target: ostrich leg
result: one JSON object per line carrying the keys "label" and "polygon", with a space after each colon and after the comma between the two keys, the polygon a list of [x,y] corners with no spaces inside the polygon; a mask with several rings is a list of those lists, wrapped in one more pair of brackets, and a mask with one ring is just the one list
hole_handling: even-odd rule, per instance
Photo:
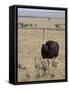
{"label": "ostrich leg", "polygon": [[56,67],[55,62],[55,58],[54,56],[52,64],[53,68],[53,73],[55,76],[55,69]]}
{"label": "ostrich leg", "polygon": [[48,58],[47,60],[48,66],[48,76],[49,74],[49,66],[50,62]]}

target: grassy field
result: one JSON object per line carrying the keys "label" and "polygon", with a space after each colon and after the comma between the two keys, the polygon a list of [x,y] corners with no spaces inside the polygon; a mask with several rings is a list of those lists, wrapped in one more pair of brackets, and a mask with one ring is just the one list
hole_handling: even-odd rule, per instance
{"label": "grassy field", "polygon": [[[44,59],[43,61],[41,54],[41,49],[43,41],[43,30],[38,29],[32,30],[34,29],[25,29],[21,28],[23,29],[18,29],[18,82],[32,81],[43,80],[50,80],[65,79],[65,30],[47,30],[46,28],[45,33],[45,38],[44,40],[45,42],[49,40],[54,40],[58,42],[59,44],[59,54],[55,61],[55,65],[52,65],[52,61],[54,60],[50,60],[50,64],[49,73],[48,75],[47,60]],[[49,22],[51,21],[48,22],[48,20],[45,20],[41,22],[38,20],[39,21],[34,20],[29,20],[26,19],[22,21],[25,23],[29,23],[29,22],[30,21],[30,23],[38,23],[36,24],[40,26],[41,26],[42,22],[44,25],[48,25],[48,27],[54,27],[54,23],[58,23],[62,22],[60,23],[64,24],[63,20],[57,21],[59,20],[53,20],[53,23],[52,20],[50,24]],[[44,66],[43,70],[42,67],[41,69],[42,65],[44,65]],[[19,22],[22,22],[20,19]],[[52,26],[51,24],[52,22]]]}

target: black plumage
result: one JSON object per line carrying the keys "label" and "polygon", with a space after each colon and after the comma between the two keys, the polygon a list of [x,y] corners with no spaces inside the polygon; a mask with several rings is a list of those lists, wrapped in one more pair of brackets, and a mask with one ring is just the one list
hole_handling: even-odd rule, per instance
{"label": "black plumage", "polygon": [[41,52],[43,59],[47,59],[46,58],[48,59],[52,59],[53,57],[57,57],[59,52],[59,46],[58,42],[51,40],[48,41],[44,44],[42,44]]}

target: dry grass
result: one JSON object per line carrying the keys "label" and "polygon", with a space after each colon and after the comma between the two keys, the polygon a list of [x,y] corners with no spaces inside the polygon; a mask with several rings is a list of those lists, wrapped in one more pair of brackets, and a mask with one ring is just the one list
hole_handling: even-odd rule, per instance
{"label": "dry grass", "polygon": [[[52,60],[50,60],[50,74],[48,75],[47,61],[42,59],[41,53],[41,49],[43,40],[42,41],[43,35],[43,30],[39,30],[35,29],[37,30],[29,29],[31,30],[25,29],[26,30],[22,29],[18,29],[18,62],[19,66],[18,71],[18,82],[30,81],[45,80],[52,80],[61,79],[65,79],[65,31],[63,30],[55,31],[57,30],[45,30],[45,43],[48,40],[54,40],[58,42],[59,44],[60,49],[59,50],[59,54],[55,61],[55,68],[54,66],[53,64],[52,66]],[[31,19],[30,22],[31,23],[31,20],[32,22],[33,23],[34,23],[37,21],[33,21]],[[43,22],[36,22],[38,23],[37,24],[41,23],[45,23],[45,21]],[[28,21],[30,20],[28,20],[25,20],[23,21],[29,23]],[[46,23],[49,25],[49,24],[48,20]],[[53,71],[53,69],[54,67],[55,69],[55,71]],[[57,23],[56,21],[53,22]],[[58,24],[60,22],[59,20]]]}

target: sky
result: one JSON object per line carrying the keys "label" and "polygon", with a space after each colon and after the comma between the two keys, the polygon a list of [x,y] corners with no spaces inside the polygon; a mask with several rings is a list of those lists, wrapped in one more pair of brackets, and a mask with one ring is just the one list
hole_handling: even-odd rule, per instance
{"label": "sky", "polygon": [[44,9],[46,10],[42,9],[36,9],[22,8],[18,8],[18,16],[29,17],[36,17],[40,18],[38,17],[43,18],[49,18],[47,17],[54,18],[65,18],[65,11],[57,10],[48,10]]}

